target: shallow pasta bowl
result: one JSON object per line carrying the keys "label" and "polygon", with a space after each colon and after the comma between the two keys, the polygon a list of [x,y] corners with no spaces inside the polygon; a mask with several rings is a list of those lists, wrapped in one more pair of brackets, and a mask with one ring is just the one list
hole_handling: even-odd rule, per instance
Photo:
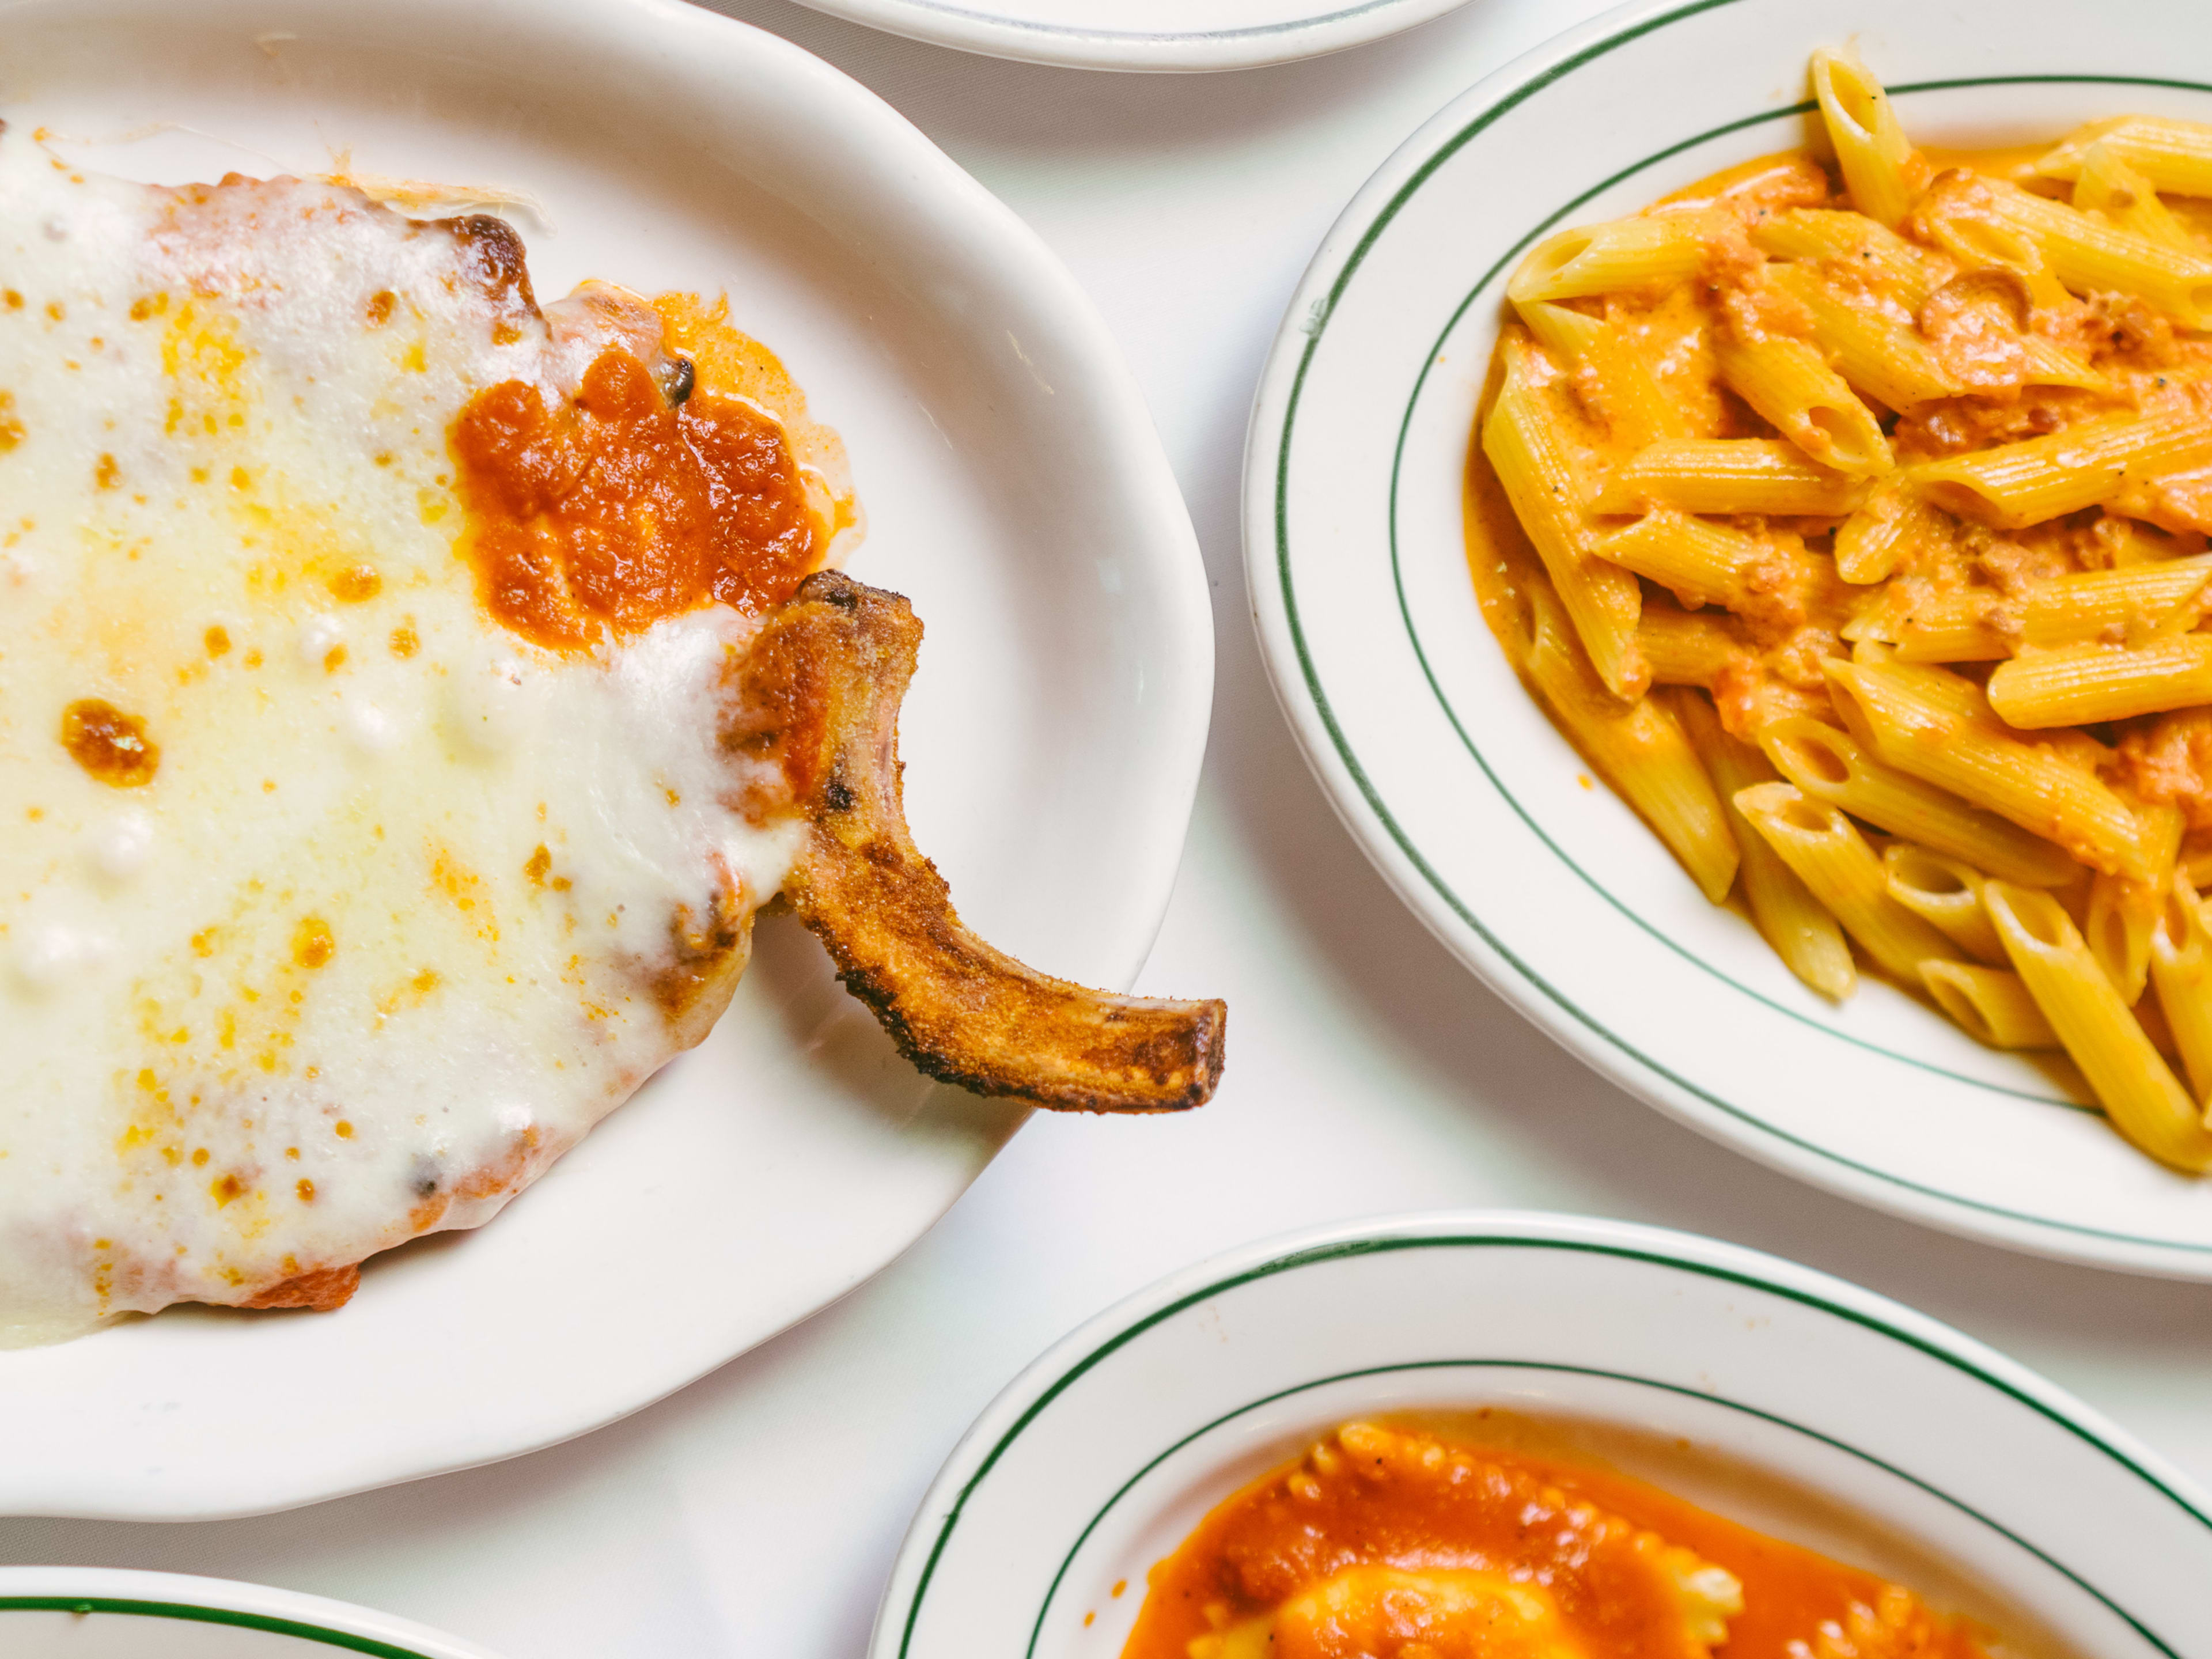
{"label": "shallow pasta bowl", "polygon": [[[249,170],[437,180],[507,204],[547,295],[595,276],[638,289],[727,292],[734,319],[775,349],[848,446],[871,532],[849,566],[860,580],[908,595],[927,630],[900,732],[913,825],[979,933],[1050,973],[1124,987],[1146,957],[1178,861],[1208,719],[1212,635],[1203,569],[1171,471],[1104,326],[1066,270],[1012,214],[872,94],[787,42],[674,0],[400,0],[367,8],[337,0],[95,0],[0,9],[0,114],[94,169],[174,183]],[[0,1352],[0,1511],[154,1519],[263,1510],[512,1455],[584,1431],[665,1395],[842,1294],[908,1246],[951,1204],[1022,1120],[1007,1104],[933,1086],[903,1062],[793,922],[769,918],[734,1004],[704,1045],[678,1060],[489,1226],[422,1242],[370,1264],[355,1301],[330,1316],[179,1309],[52,1347]]]}
{"label": "shallow pasta bowl", "polygon": [[2151,1164],[2037,1063],[1984,1049],[1901,994],[1872,982],[1839,1007],[1799,985],[1737,914],[1712,907],[1626,805],[1600,787],[1521,688],[1478,610],[1467,566],[1462,487],[1474,411],[1498,331],[1504,280],[1527,250],[1558,228],[1621,215],[1730,164],[1808,142],[1807,63],[1814,46],[1856,43],[1917,141],[1946,147],[2030,143],[2099,116],[2137,111],[2212,121],[2212,87],[2169,74],[2171,9],[2147,0],[2116,3],[2084,39],[2057,3],[2016,8],[2005,28],[1891,0],[1808,10],[1778,0],[1632,6],[1556,41],[1473,89],[1420,130],[1364,189],[1330,234],[1294,300],[1259,392],[1247,451],[1244,537],[1256,624],[1278,694],[1310,762],[1350,829],[1407,904],[1457,955],[1540,1029],[1622,1087],[1716,1139],[1835,1192],[1959,1233],[2058,1257],[2179,1277],[2212,1278],[2212,1186]]}
{"label": "shallow pasta bowl", "polygon": [[1736,1247],[1656,1229],[1570,1217],[1474,1212],[1334,1225],[1234,1251],[1165,1279],[1091,1321],[1038,1359],[978,1419],[926,1497],[900,1554],[876,1626],[870,1659],[938,1659],[981,1652],[1053,1659],[1118,1654],[1143,1599],[1146,1575],[1218,1501],[1344,1420],[1382,1413],[1491,1408],[1672,1449],[1662,1474],[1625,1449],[1608,1460],[1740,1519],[1878,1571],[2004,1632],[2016,1653],[2195,1654],[2212,1640],[2212,1608],[2198,1589],[2212,1569],[2212,1512],[2183,1479],[2049,1383],[1938,1322],[1830,1277]]}

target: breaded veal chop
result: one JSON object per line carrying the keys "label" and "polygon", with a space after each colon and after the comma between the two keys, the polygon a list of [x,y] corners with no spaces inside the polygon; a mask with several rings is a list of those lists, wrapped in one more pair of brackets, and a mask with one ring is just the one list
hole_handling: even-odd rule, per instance
{"label": "breaded veal chop", "polygon": [[0,1341],[46,1341],[175,1302],[332,1309],[353,1293],[364,1258],[427,1231],[482,1224],[675,1054],[701,1040],[732,995],[760,906],[786,897],[910,1060],[934,1078],[1059,1109],[1156,1112],[1202,1103],[1219,1076],[1224,1006],[1112,996],[1037,975],[967,933],[903,822],[895,726],[921,632],[907,603],[830,568],[860,532],[842,452],[769,352],[692,296],[640,297],[599,283],[541,308],[516,234],[497,218],[410,219],[343,184],[276,179],[165,189],[86,174],[15,131],[0,135]]}

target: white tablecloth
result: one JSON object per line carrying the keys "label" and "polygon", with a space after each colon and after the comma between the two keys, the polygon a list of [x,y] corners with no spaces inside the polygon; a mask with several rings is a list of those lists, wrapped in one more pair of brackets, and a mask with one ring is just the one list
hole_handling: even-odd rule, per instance
{"label": "white tablecloth", "polygon": [[1000,64],[875,34],[775,0],[725,0],[724,10],[804,44],[877,90],[1030,222],[1101,306],[1144,386],[1190,506],[1213,582],[1219,658],[1212,745],[1177,892],[1140,989],[1226,997],[1232,1010],[1229,1073],[1215,1103],[1179,1121],[1034,1120],[950,1216],[906,1257],[844,1303],[663,1403],[578,1442],[501,1465],[262,1519],[174,1527],[0,1520],[0,1559],[156,1568],[252,1579],[365,1602],[452,1630],[515,1659],[825,1659],[860,1654],[900,1536],[932,1474],[973,1416],[1042,1346],[1114,1299],[1209,1252],[1297,1225],[1391,1210],[1459,1205],[1534,1206],[1626,1217],[1716,1235],[1808,1262],[1915,1304],[2039,1368],[2212,1485],[2212,1291],[2052,1265],[1954,1240],[1828,1198],[1705,1142],[1594,1078],[1476,983],[1401,908],[1339,826],[1279,720],[1251,635],[1238,542],[1239,465],[1251,391],[1294,281],[1343,203],[1404,137],[1456,92],[1598,8],[1585,0],[1486,0],[1393,41],[1308,64],[1217,77],[1120,76]]}

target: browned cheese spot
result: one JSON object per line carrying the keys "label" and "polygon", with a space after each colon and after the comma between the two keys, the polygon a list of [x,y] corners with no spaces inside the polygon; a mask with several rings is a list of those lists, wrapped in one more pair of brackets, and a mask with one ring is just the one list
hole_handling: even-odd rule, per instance
{"label": "browned cheese spot", "polygon": [[231,647],[231,641],[226,628],[219,624],[210,626],[203,638],[207,654],[212,658],[221,657],[228,653]]}
{"label": "browned cheese spot", "polygon": [[387,323],[394,313],[397,303],[396,295],[391,289],[380,290],[370,297],[366,308],[367,318],[372,326],[380,326]]}
{"label": "browned cheese spot", "polygon": [[295,931],[292,942],[292,954],[295,963],[302,968],[315,969],[326,965],[335,954],[335,941],[329,924],[319,917],[309,916],[301,921]]}
{"label": "browned cheese spot", "polygon": [[125,713],[100,699],[82,699],[70,704],[64,713],[59,734],[61,743],[80,766],[96,781],[118,788],[142,787],[153,780],[159,764],[160,749],[147,738],[143,719]]}
{"label": "browned cheese spot", "polygon": [[373,567],[362,563],[341,570],[330,576],[328,585],[335,598],[344,603],[361,603],[374,598],[381,590],[381,574]]}
{"label": "browned cheese spot", "polygon": [[412,626],[404,624],[393,629],[390,636],[389,647],[392,655],[402,659],[411,658],[420,647],[419,635]]}

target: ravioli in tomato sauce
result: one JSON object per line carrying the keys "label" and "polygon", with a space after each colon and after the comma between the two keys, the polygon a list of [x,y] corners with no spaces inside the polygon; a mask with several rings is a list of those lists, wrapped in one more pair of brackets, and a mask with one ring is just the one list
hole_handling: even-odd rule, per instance
{"label": "ravioli in tomato sauce", "polygon": [[1215,1507],[1175,1553],[1158,1565],[1121,1659],[1985,1659],[1973,1629],[1936,1613],[1910,1589],[1736,1523],[1613,1471],[1384,1423],[1353,1422],[1322,1438],[1297,1462],[1273,1470]]}

